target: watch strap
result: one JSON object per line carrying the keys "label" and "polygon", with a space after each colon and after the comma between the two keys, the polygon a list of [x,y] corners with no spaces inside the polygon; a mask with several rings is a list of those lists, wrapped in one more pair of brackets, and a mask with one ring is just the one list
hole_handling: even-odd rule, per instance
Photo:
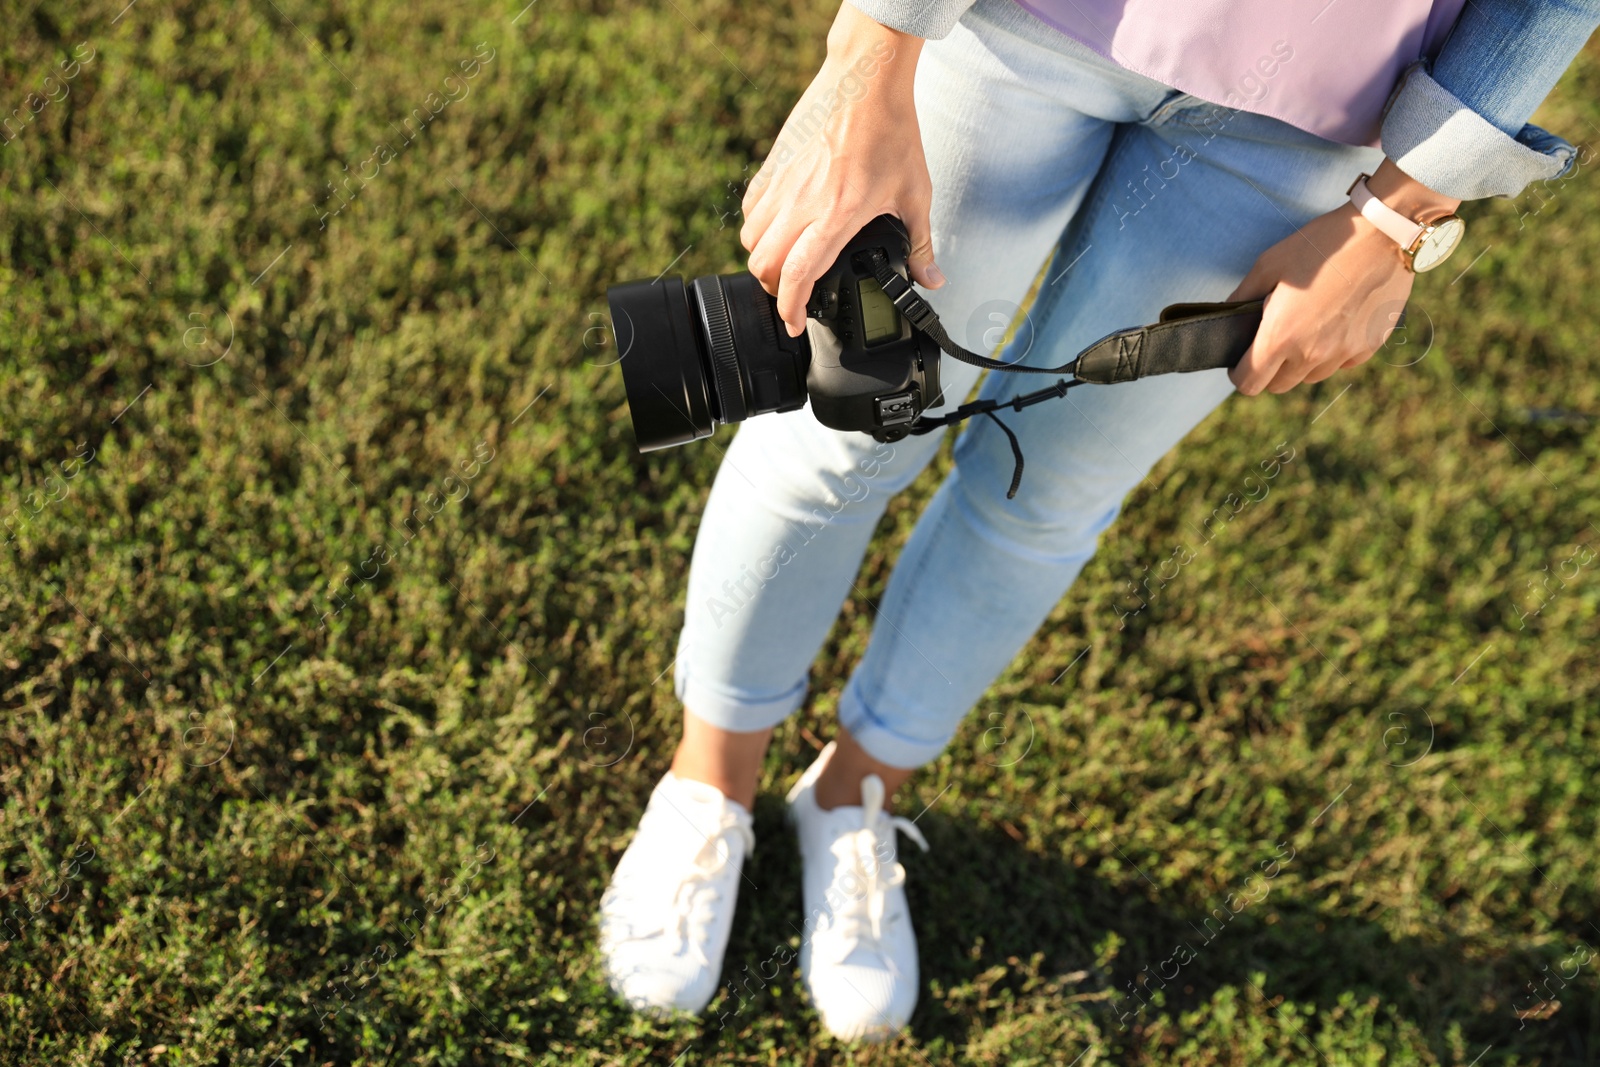
{"label": "watch strap", "polygon": [[1354,182],[1350,191],[1350,201],[1360,214],[1386,235],[1396,242],[1403,251],[1410,252],[1427,227],[1392,209],[1371,192],[1363,175]]}

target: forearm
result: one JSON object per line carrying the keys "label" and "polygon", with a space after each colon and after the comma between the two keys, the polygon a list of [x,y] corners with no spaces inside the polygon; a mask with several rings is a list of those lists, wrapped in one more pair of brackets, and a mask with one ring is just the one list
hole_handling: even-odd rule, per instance
{"label": "forearm", "polygon": [[777,301],[777,311],[791,337],[805,330],[806,306],[813,284],[837,258],[847,241],[875,216],[889,214],[902,220],[910,243],[906,266],[913,279],[926,288],[939,288],[944,279],[934,262],[929,221],[932,192],[912,90],[924,38],[903,28],[887,26],[848,2],[842,6],[828,35],[826,60],[785,123],[765,163],[745,192],[740,240],[750,252],[749,270]]}
{"label": "forearm", "polygon": [[851,3],[843,3],[827,35],[828,62],[853,67],[868,59],[872,62],[874,80],[881,76],[891,89],[910,89],[915,70],[925,39],[881,23],[863,12]]}

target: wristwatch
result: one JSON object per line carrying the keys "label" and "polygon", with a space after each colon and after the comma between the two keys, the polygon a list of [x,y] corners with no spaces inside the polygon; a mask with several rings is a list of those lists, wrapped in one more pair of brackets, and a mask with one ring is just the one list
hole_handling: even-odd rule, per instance
{"label": "wristwatch", "polygon": [[1348,192],[1351,203],[1362,216],[1399,245],[1409,269],[1418,273],[1433,269],[1445,261],[1460,244],[1465,232],[1465,222],[1455,214],[1448,214],[1427,222],[1416,222],[1386,205],[1367,188],[1367,179],[1371,176],[1363,173],[1352,184]]}

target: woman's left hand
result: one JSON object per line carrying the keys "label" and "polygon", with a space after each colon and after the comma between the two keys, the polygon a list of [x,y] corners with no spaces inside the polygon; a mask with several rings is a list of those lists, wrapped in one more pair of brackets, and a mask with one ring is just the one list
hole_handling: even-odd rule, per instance
{"label": "woman's left hand", "polygon": [[[1263,252],[1228,300],[1266,298],[1262,322],[1254,341],[1229,376],[1242,394],[1283,393],[1304,382],[1317,382],[1369,360],[1396,326],[1415,279],[1396,244],[1347,203],[1315,219]],[[1367,183],[1375,195],[1412,218],[1450,213],[1457,203],[1425,188],[1386,161]]]}

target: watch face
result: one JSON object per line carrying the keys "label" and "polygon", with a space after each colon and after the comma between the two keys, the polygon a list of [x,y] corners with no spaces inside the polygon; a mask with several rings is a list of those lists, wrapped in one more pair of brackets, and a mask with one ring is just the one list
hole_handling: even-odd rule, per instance
{"label": "watch face", "polygon": [[1434,225],[1430,232],[1421,240],[1413,257],[1413,269],[1418,273],[1430,270],[1444,262],[1455,250],[1464,236],[1465,224],[1459,217],[1449,216]]}

